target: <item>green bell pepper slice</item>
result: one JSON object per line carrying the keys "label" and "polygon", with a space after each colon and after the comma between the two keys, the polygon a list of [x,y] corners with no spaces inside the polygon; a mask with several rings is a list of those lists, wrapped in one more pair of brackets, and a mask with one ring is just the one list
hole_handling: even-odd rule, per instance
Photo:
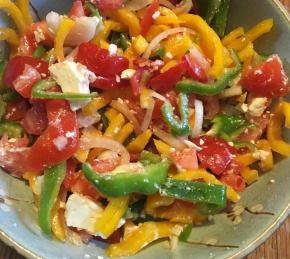
{"label": "green bell pepper slice", "polygon": [[143,170],[139,172],[133,172],[129,170],[123,169],[121,171],[115,170],[109,173],[105,173],[100,174],[94,171],[90,165],[91,164],[85,163],[82,166],[82,170],[84,174],[88,181],[92,183],[95,188],[101,193],[106,196],[111,197],[118,197],[127,195],[131,193],[139,193],[147,195],[153,194],[158,192],[161,185],[165,182],[170,164],[169,160],[163,160],[162,162],[145,166]]}
{"label": "green bell pepper slice", "polygon": [[38,46],[35,50],[32,55],[35,59],[36,58],[40,59],[46,51],[46,50],[43,46],[39,45],[41,46]]}
{"label": "green bell pepper slice", "polygon": [[179,236],[179,241],[183,242],[187,242],[188,239],[192,231],[193,225],[194,224],[189,224],[185,226],[185,227]]}
{"label": "green bell pepper slice", "polygon": [[145,166],[149,165],[150,164],[154,164],[159,163],[163,160],[162,159],[159,155],[153,153],[146,150],[143,150],[140,155],[140,162]]}
{"label": "green bell pepper slice", "polygon": [[188,135],[192,132],[189,126],[189,113],[188,102],[188,98],[187,94],[181,93],[180,92],[179,99],[179,110],[181,118],[181,120],[177,121],[173,112],[173,108],[170,102],[171,101],[166,100],[161,107],[161,111],[163,116],[164,121],[166,122],[171,129],[172,134],[178,136]]}
{"label": "green bell pepper slice", "polygon": [[89,1],[85,1],[85,8],[86,8],[91,12],[91,16],[98,17],[96,18],[101,18],[101,16],[99,12],[99,11],[94,4]]}
{"label": "green bell pepper slice", "polygon": [[219,10],[222,0],[198,0],[198,7],[201,14],[208,24],[210,24],[214,17],[216,15]]}
{"label": "green bell pepper slice", "polygon": [[33,86],[31,96],[35,98],[42,99],[61,99],[78,100],[82,100],[90,98],[97,96],[98,92],[94,92],[89,94],[79,93],[70,93],[52,92],[48,92],[46,91],[50,89],[55,86],[56,86],[56,82],[52,79],[43,79],[45,80],[41,80],[38,82]]}
{"label": "green bell pepper slice", "polygon": [[225,208],[227,199],[226,196],[226,187],[222,185],[217,185],[201,182],[196,182],[181,180],[171,179],[167,179],[164,185],[160,188],[160,195],[163,196],[171,197],[195,203],[204,203],[218,205]]}
{"label": "green bell pepper slice", "polygon": [[1,60],[0,63],[0,89],[2,88],[6,88],[5,87],[3,80],[3,76],[7,63],[8,63],[7,60]]}
{"label": "green bell pepper slice", "polygon": [[242,66],[240,60],[236,51],[235,50],[231,50],[231,55],[236,65],[232,68],[228,69],[226,69],[219,79],[212,83],[203,83],[190,79],[185,79],[178,82],[176,86],[177,91],[189,94],[194,93],[202,95],[210,96],[218,94],[228,86],[230,82],[238,76],[241,71]]}
{"label": "green bell pepper slice", "polygon": [[57,199],[59,193],[60,187],[65,177],[66,171],[66,162],[63,162],[44,171],[44,179],[42,185],[40,197],[39,209],[38,214],[38,219],[39,225],[43,232],[48,235],[51,235],[51,230],[52,210],[54,205]]}
{"label": "green bell pepper slice", "polygon": [[18,122],[2,120],[1,122],[0,120],[0,136],[2,136],[5,134],[7,134],[9,138],[20,138],[24,135],[24,131],[20,124]]}

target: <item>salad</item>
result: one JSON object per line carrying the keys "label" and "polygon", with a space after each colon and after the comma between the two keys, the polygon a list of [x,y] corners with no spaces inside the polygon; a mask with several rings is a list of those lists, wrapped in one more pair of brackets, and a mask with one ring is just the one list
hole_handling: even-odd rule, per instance
{"label": "salad", "polygon": [[240,26],[225,36],[230,0],[191,1],[161,0],[96,0],[74,1],[68,15],[52,11],[43,19],[33,21],[28,0],[0,0],[0,8],[4,9],[15,23],[15,28],[0,28],[0,38],[10,46],[10,56],[0,61],[0,166],[7,172],[26,181],[34,194],[39,226],[44,233],[63,242],[67,241],[78,244],[95,239],[108,243],[106,254],[111,257],[134,255],[155,240],[167,238],[173,250],[179,242],[188,242],[193,225],[205,223],[209,216],[219,213],[239,201],[241,192],[274,166],[273,152],[290,157],[290,146],[282,137],[283,127],[290,128],[290,104],[281,98],[290,92],[290,84],[279,55],[256,53],[254,41],[270,31],[273,25],[273,18],[264,20],[248,30]]}

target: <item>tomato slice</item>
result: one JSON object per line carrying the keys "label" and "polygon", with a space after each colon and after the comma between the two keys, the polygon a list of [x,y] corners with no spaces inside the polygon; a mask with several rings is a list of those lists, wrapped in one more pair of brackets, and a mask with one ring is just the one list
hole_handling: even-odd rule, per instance
{"label": "tomato slice", "polygon": [[84,8],[82,2],[83,1],[77,0],[75,1],[74,1],[71,9],[69,13],[68,14],[69,17],[71,18],[75,18],[85,16],[85,13]]}
{"label": "tomato slice", "polygon": [[46,128],[48,123],[47,118],[46,110],[44,105],[41,103],[37,104],[35,104],[28,110],[23,119],[21,122],[21,124],[27,133],[35,135],[41,135],[42,133]]}
{"label": "tomato slice", "polygon": [[282,63],[278,55],[273,55],[265,61],[257,66],[246,71],[242,76],[240,83],[243,87],[245,89],[252,93],[253,95],[271,98],[276,98],[284,96],[288,94],[290,90],[290,86],[288,78],[283,68]]}
{"label": "tomato slice", "polygon": [[172,160],[176,167],[180,170],[190,170],[198,168],[198,162],[196,153],[196,149],[192,148],[186,148],[181,151],[176,151],[172,153],[171,154],[170,156]]}
{"label": "tomato slice", "polygon": [[[152,119],[156,120],[157,119],[162,119],[161,107],[164,102],[161,100],[156,98],[154,108],[152,115]],[[177,96],[175,92],[174,91],[170,91],[164,95],[167,100],[169,100],[173,107],[175,107],[175,111],[178,111],[178,109],[176,109],[178,105],[177,102]]]}
{"label": "tomato slice", "polygon": [[96,0],[97,5],[100,10],[105,11],[115,10],[119,8],[123,5],[123,0]]}
{"label": "tomato slice", "polygon": [[79,145],[79,134],[76,115],[75,112],[71,111],[70,107],[67,101],[61,100],[50,100],[46,102],[46,106],[48,121],[48,126],[46,130],[39,137],[31,148],[28,159],[28,170],[41,171],[45,168],[53,166],[71,157],[76,151]]}
{"label": "tomato slice", "polygon": [[149,7],[146,10],[141,20],[140,27],[141,25],[141,34],[142,36],[146,36],[148,32],[150,27],[152,24],[154,20],[153,17],[152,17],[155,12],[158,11],[159,5],[159,0],[153,0],[153,1]]}
{"label": "tomato slice", "polygon": [[185,61],[186,65],[187,74],[192,78],[195,80],[202,82],[207,82],[208,80],[208,78],[205,69],[201,66],[197,60],[193,60],[190,56],[190,55],[187,54],[183,57],[183,61]]}
{"label": "tomato slice", "polygon": [[197,155],[200,163],[203,168],[210,169],[214,174],[219,175],[223,173],[231,162],[233,158],[233,153],[236,153],[236,149],[228,145],[228,143],[221,139],[213,136],[202,136],[197,138],[193,139],[193,141],[197,146],[201,147],[201,150],[197,150]]}
{"label": "tomato slice", "polygon": [[117,81],[117,79],[114,75],[114,77],[107,77],[97,76],[95,81],[89,85],[92,87],[104,90],[108,90],[113,89],[120,88],[128,86],[128,81],[124,80],[121,79]]}
{"label": "tomato slice", "polygon": [[223,176],[220,179],[221,182],[225,183],[230,186],[237,191],[241,192],[244,191],[246,184],[245,186],[245,181],[241,175],[231,174]]}
{"label": "tomato slice", "polygon": [[129,62],[127,58],[121,56],[115,55],[110,55],[109,51],[101,48],[94,44],[90,43],[82,43],[79,47],[78,53],[76,57],[77,61],[81,63],[87,67],[90,71],[94,72],[97,76],[108,77],[115,77],[116,75],[120,75],[122,71],[128,68]]}
{"label": "tomato slice", "polygon": [[164,93],[174,89],[174,88],[176,84],[186,72],[186,67],[184,62],[180,62],[180,63],[171,68],[165,72],[153,77],[149,80],[149,84],[153,90]]}
{"label": "tomato slice", "polygon": [[[25,68],[26,65],[28,65],[35,69],[39,73],[41,77],[45,77],[48,73],[48,64],[45,62],[41,60],[32,57],[26,56],[15,56],[9,61],[4,72],[3,78],[4,84],[12,88],[14,88],[13,82],[18,78],[23,75]],[[29,85],[29,83],[26,84]]]}

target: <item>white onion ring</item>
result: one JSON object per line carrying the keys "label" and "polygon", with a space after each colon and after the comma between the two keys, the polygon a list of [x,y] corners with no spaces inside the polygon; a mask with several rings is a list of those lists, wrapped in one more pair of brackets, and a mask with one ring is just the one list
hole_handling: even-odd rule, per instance
{"label": "white onion ring", "polygon": [[82,137],[80,140],[80,146],[85,150],[91,149],[94,148],[102,148],[114,151],[120,155],[121,156],[120,163],[123,164],[128,164],[130,161],[130,156],[127,150],[123,145],[116,141],[112,139],[104,137],[96,137],[90,138],[86,137]]}
{"label": "white onion ring", "polygon": [[175,8],[171,8],[174,13],[176,14],[187,13],[192,9],[193,5],[193,1],[191,0],[183,0],[180,5],[176,6]]}
{"label": "white onion ring", "polygon": [[121,113],[133,124],[135,133],[138,134],[142,133],[141,132],[140,124],[135,116],[130,110],[128,106],[123,100],[119,98],[118,100],[113,100],[110,105]]}
{"label": "white onion ring", "polygon": [[153,101],[152,105],[147,109],[146,110],[146,111],[143,122],[141,126],[141,131],[143,132],[147,130],[149,126],[152,119],[153,109],[154,111],[155,102]]}
{"label": "white onion ring", "polygon": [[156,127],[154,127],[153,130],[153,134],[171,146],[179,150],[182,150],[187,147],[186,146],[182,141],[174,137],[170,134]]}
{"label": "white onion ring", "polygon": [[195,107],[195,116],[194,129],[193,127],[191,136],[194,137],[196,137],[200,135],[202,128],[203,121],[204,115],[204,111],[203,104],[200,100],[196,99],[195,99],[194,103]]}
{"label": "white onion ring", "polygon": [[152,3],[152,0],[132,0],[130,1],[125,4],[125,8],[131,11],[137,11],[144,8]]}
{"label": "white onion ring", "polygon": [[159,0],[159,4],[166,7],[170,9],[174,9],[175,7],[170,1],[166,0]]}
{"label": "white onion ring", "polygon": [[173,28],[165,31],[157,35],[150,43],[147,48],[142,57],[146,59],[149,59],[151,53],[158,45],[161,41],[165,39],[171,35],[179,33],[183,33],[186,32],[190,34],[196,34],[193,30],[183,27],[176,27],[178,28]]}
{"label": "white onion ring", "polygon": [[150,90],[150,96],[160,100],[164,102],[167,100],[164,96],[152,90]]}

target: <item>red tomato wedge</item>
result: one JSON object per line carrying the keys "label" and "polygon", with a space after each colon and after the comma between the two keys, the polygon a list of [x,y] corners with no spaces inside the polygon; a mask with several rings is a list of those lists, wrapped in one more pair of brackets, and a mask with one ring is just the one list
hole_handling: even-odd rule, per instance
{"label": "red tomato wedge", "polygon": [[194,143],[202,149],[197,151],[197,155],[200,163],[203,168],[210,169],[214,174],[219,175],[223,173],[231,162],[233,158],[233,153],[236,153],[236,149],[230,146],[223,140],[219,138],[211,136],[203,136],[193,139]]}
{"label": "red tomato wedge", "polygon": [[76,151],[79,145],[79,134],[76,115],[75,112],[72,112],[69,105],[67,101],[61,100],[50,100],[46,102],[46,106],[48,121],[48,126],[46,130],[39,137],[31,148],[28,159],[28,170],[41,171],[46,168],[53,166],[71,157]]}
{"label": "red tomato wedge", "polygon": [[221,176],[220,181],[230,186],[237,191],[241,192],[244,191],[245,187],[246,187],[245,182],[242,176],[234,174],[230,174],[230,175]]}
{"label": "red tomato wedge", "polygon": [[146,36],[148,32],[150,27],[152,24],[154,20],[153,15],[157,10],[158,12],[159,4],[159,0],[153,0],[153,1],[149,7],[146,10],[141,20],[140,27],[141,25],[141,34],[142,36]]}
{"label": "red tomato wedge", "polygon": [[240,83],[243,87],[245,89],[252,93],[255,96],[259,96],[271,98],[276,98],[284,96],[288,94],[290,90],[290,86],[288,78],[283,68],[282,63],[278,55],[273,55],[265,61],[257,66],[246,71],[242,76]]}
{"label": "red tomato wedge", "polygon": [[198,162],[196,153],[196,149],[192,148],[186,148],[181,151],[176,151],[172,153],[171,154],[170,156],[172,160],[176,167],[180,170],[184,169],[186,170],[190,170],[198,168]]}
{"label": "red tomato wedge", "polygon": [[70,11],[68,14],[69,17],[71,18],[75,18],[85,16],[85,13],[84,8],[82,2],[83,1],[77,0],[76,2],[75,0]]}
{"label": "red tomato wedge", "polygon": [[190,56],[191,55],[186,54],[183,58],[183,60],[186,64],[186,66],[187,74],[193,79],[202,82],[207,82],[208,80],[208,78],[205,69],[201,66],[197,60],[193,60]]}

